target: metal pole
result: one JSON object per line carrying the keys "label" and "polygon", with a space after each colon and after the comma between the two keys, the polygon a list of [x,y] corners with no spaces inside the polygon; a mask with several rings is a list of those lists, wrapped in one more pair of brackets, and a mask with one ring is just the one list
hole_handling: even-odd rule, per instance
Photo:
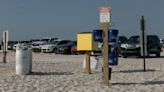
{"label": "metal pole", "polygon": [[143,15],[141,19],[141,23],[142,37],[142,41],[143,45],[142,43],[143,49],[143,63],[144,71],[146,71],[146,67],[145,58],[145,31],[144,33],[145,29],[145,22],[144,17]]}
{"label": "metal pole", "polygon": [[103,40],[104,45],[103,46],[103,59],[104,57],[103,62],[103,71],[104,81],[104,85],[110,86],[109,85],[109,70],[108,57],[108,35],[109,23],[102,23],[103,33],[104,33]]}

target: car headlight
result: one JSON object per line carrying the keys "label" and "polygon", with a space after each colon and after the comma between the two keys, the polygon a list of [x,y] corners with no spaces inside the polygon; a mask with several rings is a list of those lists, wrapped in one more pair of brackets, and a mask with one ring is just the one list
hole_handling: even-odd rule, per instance
{"label": "car headlight", "polygon": [[122,49],[123,48],[127,48],[127,44],[121,44]]}
{"label": "car headlight", "polygon": [[136,48],[140,47],[140,44],[136,44],[135,47],[138,47]]}

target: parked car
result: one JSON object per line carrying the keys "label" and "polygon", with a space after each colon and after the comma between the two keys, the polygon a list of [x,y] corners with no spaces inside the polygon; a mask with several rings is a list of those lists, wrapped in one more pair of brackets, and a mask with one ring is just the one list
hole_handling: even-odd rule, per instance
{"label": "parked car", "polygon": [[[128,42],[121,45],[121,55],[124,57],[130,56],[131,55],[138,56],[142,55],[140,53],[140,40],[139,36],[131,36],[128,41]],[[160,56],[160,54],[161,50],[160,45],[159,37],[155,35],[148,35],[147,38],[147,55],[151,54],[155,54],[157,58],[158,57]]]}
{"label": "parked car", "polygon": [[71,54],[71,47],[75,45],[76,44],[78,43],[75,41],[71,41],[66,44],[61,45],[57,47],[57,53],[60,54]]}
{"label": "parked car", "polygon": [[58,38],[45,37],[43,38],[38,41],[31,40],[33,41],[31,45],[32,48],[34,52],[41,52],[42,46],[43,45],[44,45],[48,43],[52,43],[51,42],[59,40]]}
{"label": "parked car", "polygon": [[52,41],[50,42],[45,44],[41,46],[41,51],[45,53],[49,53],[47,52],[51,53],[55,51],[55,47],[59,41]]}
{"label": "parked car", "polygon": [[17,43],[13,45],[13,50],[17,50],[16,49],[18,45],[25,46],[30,46],[30,42],[28,41],[18,41]]}
{"label": "parked car", "polygon": [[87,52],[85,51],[78,51],[77,48],[77,44],[71,47],[71,54],[77,55],[81,54],[85,54]]}
{"label": "parked car", "polygon": [[17,41],[9,41],[8,44],[8,50],[13,50],[13,46],[19,42]]}
{"label": "parked car", "polygon": [[42,41],[50,42],[53,41],[58,40],[58,38],[45,37],[40,40]]}
{"label": "parked car", "polygon": [[40,41],[40,39],[31,39],[30,41],[31,45],[33,42]]}
{"label": "parked car", "polygon": [[162,39],[160,39],[161,48],[163,48],[164,46],[164,40]]}
{"label": "parked car", "polygon": [[31,46],[33,51],[36,52],[41,52],[41,45],[48,43],[45,41],[35,41],[37,42],[33,42]]}
{"label": "parked car", "polygon": [[54,44],[48,44],[42,45],[41,49],[43,53],[44,52],[52,52],[57,53],[57,48],[62,45],[64,44],[68,44],[67,43],[71,41],[69,40],[60,40],[62,41],[58,41]]}
{"label": "parked car", "polygon": [[126,36],[118,36],[117,44],[118,43],[117,45],[118,49],[118,53],[120,56],[121,52],[121,45],[127,43],[128,39]]}

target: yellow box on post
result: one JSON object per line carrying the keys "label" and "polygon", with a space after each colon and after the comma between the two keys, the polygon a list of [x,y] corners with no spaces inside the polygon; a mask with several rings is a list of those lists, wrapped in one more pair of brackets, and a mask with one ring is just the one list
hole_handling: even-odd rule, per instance
{"label": "yellow box on post", "polygon": [[90,32],[85,32],[77,34],[77,50],[80,51],[90,51],[97,50],[98,46],[97,42],[94,42],[93,38],[93,34]]}

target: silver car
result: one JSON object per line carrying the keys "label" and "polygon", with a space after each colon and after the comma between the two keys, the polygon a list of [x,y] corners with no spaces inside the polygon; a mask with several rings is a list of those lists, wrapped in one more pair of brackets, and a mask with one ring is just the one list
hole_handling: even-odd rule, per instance
{"label": "silver car", "polygon": [[59,41],[54,41],[50,43],[43,45],[42,44],[41,51],[44,52],[55,52],[56,53],[58,47],[62,45],[66,44],[70,42],[69,40],[63,40]]}
{"label": "silver car", "polygon": [[48,54],[48,52],[51,53],[55,51],[55,48],[56,44],[60,41],[53,41],[51,42],[50,42],[41,46],[41,51],[45,53],[47,52]]}

